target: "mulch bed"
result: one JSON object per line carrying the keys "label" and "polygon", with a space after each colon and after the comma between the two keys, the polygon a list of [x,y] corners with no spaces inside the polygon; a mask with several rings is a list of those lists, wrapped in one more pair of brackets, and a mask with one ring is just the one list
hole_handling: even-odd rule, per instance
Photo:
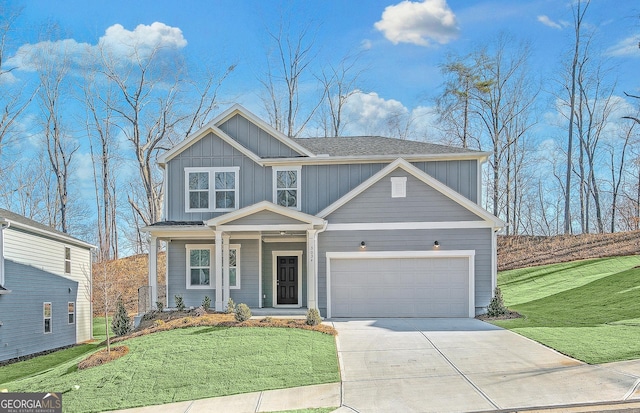
{"label": "mulch bed", "polygon": [[129,348],[126,346],[115,346],[117,347],[112,347],[109,352],[106,348],[95,353],[91,355],[82,361],[77,365],[79,370],[86,369],[92,367],[98,366],[117,359],[129,353]]}
{"label": "mulch bed", "polygon": [[494,317],[491,317],[486,314],[479,315],[474,318],[484,321],[502,320],[513,319],[522,318],[523,316],[517,312],[509,310],[506,311],[508,312],[503,315]]}

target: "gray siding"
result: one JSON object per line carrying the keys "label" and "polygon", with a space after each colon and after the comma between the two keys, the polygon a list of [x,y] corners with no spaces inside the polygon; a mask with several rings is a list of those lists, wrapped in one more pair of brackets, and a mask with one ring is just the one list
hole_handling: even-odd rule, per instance
{"label": "gray siding", "polygon": [[360,241],[366,241],[367,251],[432,251],[434,241],[438,240],[440,244],[440,250],[475,250],[475,300],[476,312],[488,305],[492,295],[491,286],[491,228],[481,229],[448,229],[426,230],[354,231],[327,231],[319,234],[318,257],[318,285],[319,307],[322,315],[326,316],[327,303],[326,252],[359,251]]}
{"label": "gray siding", "polygon": [[[76,343],[76,327],[78,312],[78,282],[42,270],[28,265],[17,263],[11,260],[5,260],[5,286],[12,293],[0,295],[0,320],[3,324],[0,328],[0,361],[71,345]],[[52,329],[51,333],[44,334],[43,307],[44,302],[52,302]],[[76,319],[74,324],[68,324],[68,302],[76,302]]]}
{"label": "gray siding", "polygon": [[[384,222],[431,222],[454,221],[476,221],[480,219],[473,213],[405,171],[399,169],[382,178],[346,204],[329,215],[326,219],[331,223],[361,223]],[[405,198],[391,198],[391,177],[407,177]]]}
{"label": "gray siding", "polygon": [[302,155],[281,142],[245,118],[240,115],[236,115],[218,127],[256,155],[262,158],[297,157]]}
{"label": "gray siding", "polygon": [[[187,241],[171,241],[168,245],[168,295],[167,299],[169,307],[175,307],[175,295],[182,295],[186,307],[200,307],[205,296],[210,297],[213,307],[215,302],[215,277],[214,273],[215,261],[212,259],[212,289],[186,289],[186,244],[209,244],[214,245],[214,241],[205,241],[201,240]],[[240,244],[240,266],[241,282],[240,289],[231,289],[230,294],[235,303],[244,303],[252,307],[257,307],[259,303],[258,298],[258,240],[240,240],[232,239],[229,244]]]}
{"label": "gray siding", "polygon": [[262,211],[246,217],[243,217],[225,224],[232,225],[282,225],[301,224],[302,222],[295,219],[268,211]]}
{"label": "gray siding", "polygon": [[478,169],[476,160],[461,160],[457,161],[419,162],[412,163],[415,166],[474,202],[478,203]]}
{"label": "gray siding", "polygon": [[167,215],[166,220],[187,221],[206,220],[221,215],[221,213],[207,212],[185,213],[185,167],[239,167],[239,207],[242,208],[264,200],[272,200],[272,168],[264,168],[260,166],[215,135],[209,134],[185,150],[167,164],[167,184],[166,189]]}
{"label": "gray siding", "polygon": [[273,251],[302,251],[302,275],[298,274],[302,281],[302,306],[307,306],[307,284],[306,261],[306,243],[263,243],[263,251],[262,255],[263,261],[263,293],[266,297],[263,302],[263,307],[273,307],[273,282],[274,278],[273,271]]}

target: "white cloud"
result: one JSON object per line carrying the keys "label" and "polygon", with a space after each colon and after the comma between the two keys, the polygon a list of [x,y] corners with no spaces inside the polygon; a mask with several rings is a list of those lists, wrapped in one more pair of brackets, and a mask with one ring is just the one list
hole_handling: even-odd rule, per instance
{"label": "white cloud", "polygon": [[413,2],[406,0],[395,5],[387,6],[382,15],[382,19],[374,24],[375,28],[384,33],[385,37],[395,44],[402,43],[409,43],[428,47],[434,41],[444,45],[458,37],[459,29],[455,15],[444,0],[425,0],[421,2]]}
{"label": "white cloud", "polygon": [[539,15],[537,18],[538,22],[542,23],[544,25],[552,28],[561,30],[564,27],[561,24],[553,21],[547,16],[545,15]]}
{"label": "white cloud", "polygon": [[622,40],[608,49],[607,48],[606,54],[610,56],[621,57],[640,57],[640,34],[628,37]]}

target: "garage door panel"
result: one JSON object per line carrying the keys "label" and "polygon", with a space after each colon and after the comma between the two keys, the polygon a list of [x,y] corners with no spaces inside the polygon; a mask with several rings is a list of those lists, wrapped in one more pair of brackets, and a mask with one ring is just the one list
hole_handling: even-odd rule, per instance
{"label": "garage door panel", "polygon": [[331,308],[333,317],[469,317],[469,293],[470,289],[469,258],[463,257],[453,257],[437,258],[379,258],[331,259]]}

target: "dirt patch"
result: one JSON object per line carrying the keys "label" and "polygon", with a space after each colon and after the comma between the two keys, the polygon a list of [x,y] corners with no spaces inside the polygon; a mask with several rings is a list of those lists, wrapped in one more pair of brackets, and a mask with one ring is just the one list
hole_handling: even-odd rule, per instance
{"label": "dirt patch", "polygon": [[78,365],[78,369],[82,370],[85,369],[105,364],[109,362],[117,359],[129,353],[129,348],[126,346],[115,346],[117,347],[112,347],[109,352],[106,348],[95,353],[94,353],[82,361]]}
{"label": "dirt patch", "polygon": [[492,317],[491,317],[485,314],[479,315],[474,318],[484,321],[504,320],[522,318],[523,316],[517,312],[509,310],[504,314],[500,316]]}

